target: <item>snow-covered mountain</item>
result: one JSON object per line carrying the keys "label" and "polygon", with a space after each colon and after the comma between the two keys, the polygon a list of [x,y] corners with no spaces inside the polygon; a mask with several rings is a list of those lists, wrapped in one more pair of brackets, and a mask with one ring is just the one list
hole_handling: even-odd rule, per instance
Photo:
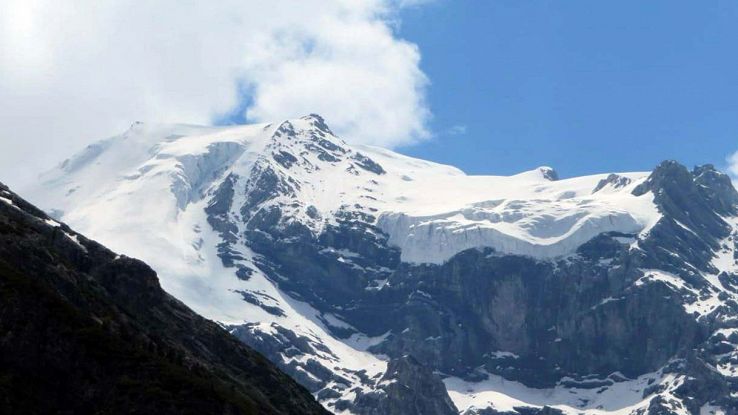
{"label": "snow-covered mountain", "polygon": [[121,135],[93,144],[43,177],[40,185],[26,192],[35,203],[114,250],[147,261],[158,273],[164,288],[204,316],[221,322],[235,335],[268,356],[312,392],[329,409],[337,413],[612,413],[687,413],[736,410],[738,387],[731,382],[738,366],[738,282],[735,241],[738,195],[726,176],[705,165],[691,172],[674,162],[664,162],[652,172],[605,174],[561,180],[546,166],[513,176],[468,176],[456,168],[416,159],[378,148],[350,145],[334,135],[319,115],[279,123],[231,127],[135,124]]}

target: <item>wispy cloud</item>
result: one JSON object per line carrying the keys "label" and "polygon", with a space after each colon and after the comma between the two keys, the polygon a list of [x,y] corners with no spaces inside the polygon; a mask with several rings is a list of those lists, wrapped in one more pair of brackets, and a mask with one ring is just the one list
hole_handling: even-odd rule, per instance
{"label": "wispy cloud", "polygon": [[446,129],[446,134],[449,135],[462,135],[467,133],[467,127],[468,126],[459,124],[451,127],[447,130]]}
{"label": "wispy cloud", "polygon": [[[172,0],[149,2],[60,2],[49,0],[7,0],[0,3],[0,109],[0,181],[36,170],[35,163],[50,163],[91,141],[123,130],[134,120],[170,122],[207,123],[240,107],[251,121],[270,121],[317,112],[325,116],[333,129],[349,140],[390,147],[420,140],[428,136],[426,124],[429,114],[425,101],[427,79],[419,67],[420,53],[417,46],[398,37],[393,27],[403,0],[344,0],[183,2]],[[241,100],[244,89],[251,94],[245,109]]]}
{"label": "wispy cloud", "polygon": [[727,166],[728,174],[732,177],[734,186],[738,189],[738,151],[727,157]]}
{"label": "wispy cloud", "polygon": [[738,177],[738,151],[727,157],[728,166],[728,170],[731,175],[735,177]]}

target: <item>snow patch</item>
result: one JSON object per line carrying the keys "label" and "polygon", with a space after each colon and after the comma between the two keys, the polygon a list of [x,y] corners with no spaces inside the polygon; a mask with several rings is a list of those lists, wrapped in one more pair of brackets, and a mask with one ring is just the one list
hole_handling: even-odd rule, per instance
{"label": "snow patch", "polygon": [[560,410],[566,414],[606,415],[628,415],[640,409],[647,408],[653,395],[642,396],[645,389],[653,385],[663,385],[665,394],[672,397],[671,393],[684,381],[681,377],[659,372],[641,375],[637,379],[615,382],[608,386],[587,389],[558,386],[553,388],[541,389],[530,388],[518,382],[507,380],[499,376],[490,374],[487,380],[479,382],[468,382],[456,377],[449,377],[443,380],[451,398],[461,413],[471,409],[484,409],[490,407],[499,412],[514,411],[514,407],[542,407],[546,405]]}
{"label": "snow patch", "polygon": [[5,203],[11,206],[16,207],[11,199],[10,199],[3,197],[0,196],[0,201]]}

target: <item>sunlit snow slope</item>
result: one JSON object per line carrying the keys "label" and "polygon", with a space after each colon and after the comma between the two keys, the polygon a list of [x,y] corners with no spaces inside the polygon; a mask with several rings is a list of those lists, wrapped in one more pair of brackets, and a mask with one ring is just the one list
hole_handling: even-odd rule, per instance
{"label": "sunlit snow slope", "polygon": [[[315,206],[325,219],[342,206],[358,204],[378,213],[377,225],[391,235],[391,243],[401,248],[403,261],[439,263],[467,248],[488,246],[505,253],[545,257],[566,255],[597,234],[609,231],[637,233],[651,226],[659,216],[649,196],[637,197],[630,193],[649,173],[627,173],[616,175],[597,175],[559,180],[550,168],[545,167],[513,176],[468,176],[456,168],[411,158],[383,149],[365,146],[350,146],[333,136],[340,145],[377,162],[386,174],[372,175],[352,168],[352,159],[333,166],[316,158],[312,171],[288,172],[302,187],[294,198],[304,204]],[[279,124],[219,128],[179,125],[157,126],[135,124],[125,134],[92,145],[45,176],[43,189],[32,192],[37,202],[59,211],[67,221],[92,233],[120,249],[143,251],[130,253],[152,256],[152,249],[163,249],[156,254],[193,251],[189,246],[174,247],[172,237],[183,231],[174,225],[186,221],[191,206],[199,202],[232,171],[247,177],[254,163],[275,141],[290,140],[276,133]],[[310,129],[311,118],[290,121],[296,129]],[[146,242],[141,240],[140,230],[149,229]]]}

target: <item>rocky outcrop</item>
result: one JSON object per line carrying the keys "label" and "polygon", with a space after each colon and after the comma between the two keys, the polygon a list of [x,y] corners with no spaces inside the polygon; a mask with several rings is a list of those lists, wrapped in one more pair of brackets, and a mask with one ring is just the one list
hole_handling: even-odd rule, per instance
{"label": "rocky outcrop", "polygon": [[613,189],[616,189],[624,187],[631,183],[631,180],[629,178],[613,173],[614,174],[609,174],[606,178],[601,180],[593,190],[592,193],[596,193],[609,186]]}
{"label": "rocky outcrop", "polygon": [[351,405],[352,411],[361,415],[394,415],[417,414],[440,415],[453,415],[459,412],[449,397],[440,377],[409,355],[405,355],[389,362],[387,371],[374,390],[366,393],[357,393],[357,397]]}

